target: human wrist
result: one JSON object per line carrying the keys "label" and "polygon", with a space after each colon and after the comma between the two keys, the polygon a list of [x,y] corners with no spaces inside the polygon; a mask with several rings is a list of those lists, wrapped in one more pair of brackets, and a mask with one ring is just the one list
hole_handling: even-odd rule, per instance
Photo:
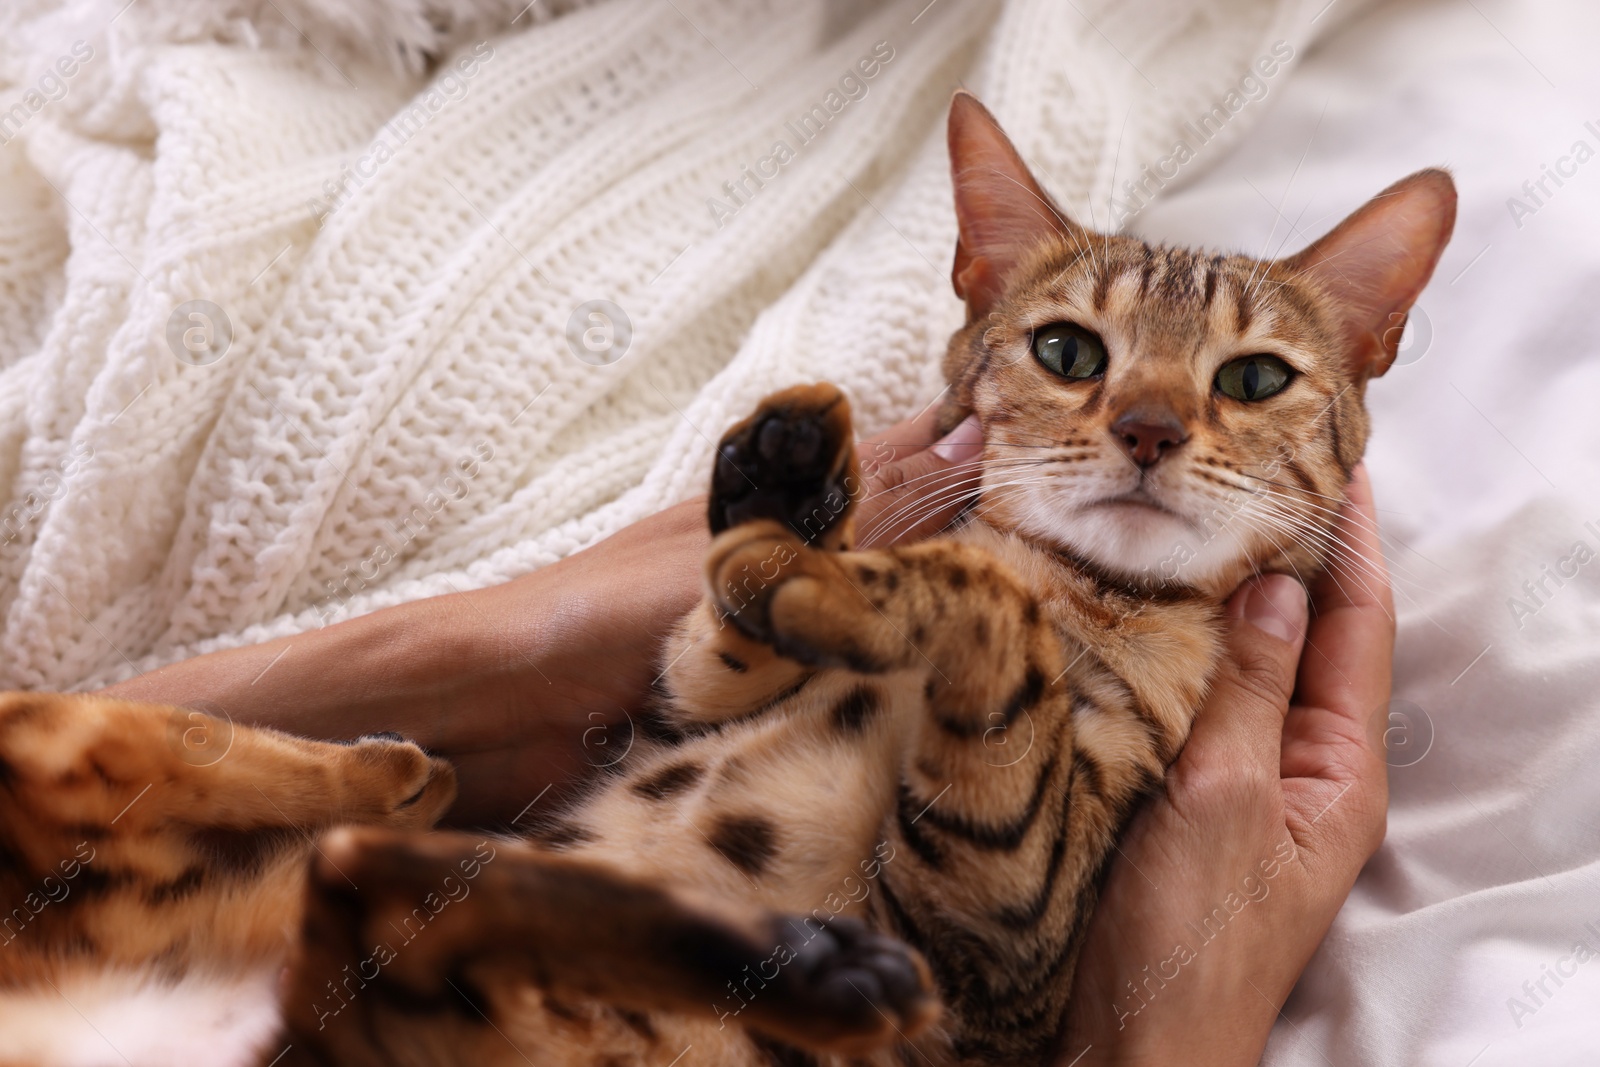
{"label": "human wrist", "polygon": [[[1179,1013],[1095,1035],[1092,1040],[1082,1034],[1064,1043],[1053,1067],[1170,1067],[1178,1063],[1190,1067],[1256,1067],[1264,1050],[1276,1014],[1270,1003],[1244,985],[1244,995],[1225,994],[1194,1006],[1199,1012],[1187,1019]],[[1256,1000],[1253,1005],[1245,997]]]}
{"label": "human wrist", "polygon": [[201,709],[243,723],[272,727],[307,736],[341,739],[381,730],[403,731],[426,744],[437,744],[437,730],[425,708],[454,685],[486,670],[481,661],[482,639],[471,610],[444,597],[394,607],[262,644],[208,654],[157,669],[104,689],[103,695]]}
{"label": "human wrist", "polygon": [[[1053,1067],[1228,1067],[1252,1067],[1260,1061],[1280,1008],[1320,938],[1320,916],[1307,911],[1306,887],[1286,879],[1270,899],[1249,897],[1253,908],[1205,941],[1194,924],[1168,931],[1164,950],[1152,951],[1141,932],[1133,941],[1107,946],[1122,965],[1079,973],[1072,992],[1067,1022]],[[1194,901],[1225,900],[1227,887],[1212,887],[1179,906],[1182,912],[1203,916],[1208,910]],[[1314,941],[1305,927],[1308,919],[1317,933]]]}
{"label": "human wrist", "polygon": [[[624,641],[649,641],[691,606],[698,593],[697,564],[706,540],[702,507],[690,502],[651,517],[585,551],[502,585],[406,603],[270,642],[203,655],[151,671],[102,690],[107,696],[205,709],[239,721],[316,737],[341,738],[392,729],[446,752],[492,744],[506,724],[491,708],[552,708],[572,699],[571,688],[594,683],[597,672],[593,657],[596,634],[618,632]],[[638,581],[636,563],[646,556],[654,575]]]}

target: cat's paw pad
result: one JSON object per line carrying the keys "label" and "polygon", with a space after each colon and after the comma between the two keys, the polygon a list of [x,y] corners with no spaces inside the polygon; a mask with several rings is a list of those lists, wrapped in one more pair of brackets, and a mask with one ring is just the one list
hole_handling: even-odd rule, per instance
{"label": "cat's paw pad", "polygon": [[866,1050],[901,1037],[911,1037],[933,1023],[941,1011],[929,969],[921,957],[902,941],[871,929],[856,919],[840,916],[820,928],[813,922],[792,922],[789,929],[804,929],[805,940],[795,947],[793,966],[799,996],[821,1017],[842,1025],[845,1032],[827,1042],[842,1051]]}
{"label": "cat's paw pad", "polygon": [[397,827],[430,829],[451,805],[456,795],[456,779],[453,767],[446,761],[429,756],[422,748],[392,732],[361,737],[350,746],[350,756],[362,768],[372,772],[369,783],[378,822]]}
{"label": "cat's paw pad", "polygon": [[809,543],[839,528],[854,506],[854,494],[859,492],[848,401],[835,386],[822,384],[794,387],[767,397],[753,415],[730,430],[719,444],[709,508],[710,526],[714,534],[733,526],[760,519],[780,520]]}

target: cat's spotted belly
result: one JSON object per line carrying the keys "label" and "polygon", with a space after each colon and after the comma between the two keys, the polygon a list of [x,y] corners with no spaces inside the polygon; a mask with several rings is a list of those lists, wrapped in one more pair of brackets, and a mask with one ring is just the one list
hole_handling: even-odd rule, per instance
{"label": "cat's spotted belly", "polygon": [[896,860],[883,823],[895,805],[898,756],[905,746],[905,730],[923,706],[920,678],[911,670],[867,679],[839,669],[809,672],[789,695],[747,717],[721,724],[675,744],[636,748],[626,771],[564,816],[557,817],[536,836],[544,847],[606,862],[623,871],[737,895],[789,913],[861,915],[885,864]]}

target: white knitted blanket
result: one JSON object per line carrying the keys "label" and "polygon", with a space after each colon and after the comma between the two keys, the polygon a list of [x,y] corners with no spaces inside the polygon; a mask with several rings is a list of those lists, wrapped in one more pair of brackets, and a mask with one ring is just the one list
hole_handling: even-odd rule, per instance
{"label": "white knitted blanket", "polygon": [[[195,0],[6,0],[0,34],[0,688],[98,685],[194,654],[290,634],[393,603],[498,583],[553,561],[703,487],[715,437],[765,392],[797,380],[832,379],[849,390],[868,431],[920,408],[938,392],[937,358],[960,313],[947,279],[954,234],[941,124],[950,90],[964,83],[994,109],[1047,184],[1086,219],[1105,225],[1166,181],[1210,165],[1265,110],[1290,64],[1258,62],[1306,46],[1324,0],[892,0],[867,6],[811,0],[609,0],[460,45],[426,84],[390,57],[364,63],[328,14],[353,4],[271,3],[296,29],[208,25]],[[1195,146],[1194,160],[1171,163],[1180,138]]]}

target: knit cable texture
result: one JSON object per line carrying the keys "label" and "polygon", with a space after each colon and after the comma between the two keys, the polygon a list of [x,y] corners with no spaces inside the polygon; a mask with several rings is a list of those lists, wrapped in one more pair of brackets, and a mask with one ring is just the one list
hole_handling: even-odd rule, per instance
{"label": "knit cable texture", "polygon": [[[1283,39],[1304,49],[1319,3],[1281,0],[894,1],[857,7],[820,0],[605,0],[478,40],[452,41],[428,80],[407,71],[416,51],[363,58],[315,20],[295,34],[257,32],[248,19],[208,28],[195,0],[7,0],[0,36],[0,688],[100,686],[195,654],[290,635],[385,606],[499,583],[561,558],[704,488],[716,437],[769,390],[809,379],[839,382],[868,432],[916,412],[939,394],[938,358],[961,313],[947,278],[955,236],[942,123],[950,91],[965,84],[994,110],[1045,184],[1084,222],[1109,226],[1125,183],[1162,158]],[[1269,104],[1224,107],[1187,170],[1209,166]]]}

